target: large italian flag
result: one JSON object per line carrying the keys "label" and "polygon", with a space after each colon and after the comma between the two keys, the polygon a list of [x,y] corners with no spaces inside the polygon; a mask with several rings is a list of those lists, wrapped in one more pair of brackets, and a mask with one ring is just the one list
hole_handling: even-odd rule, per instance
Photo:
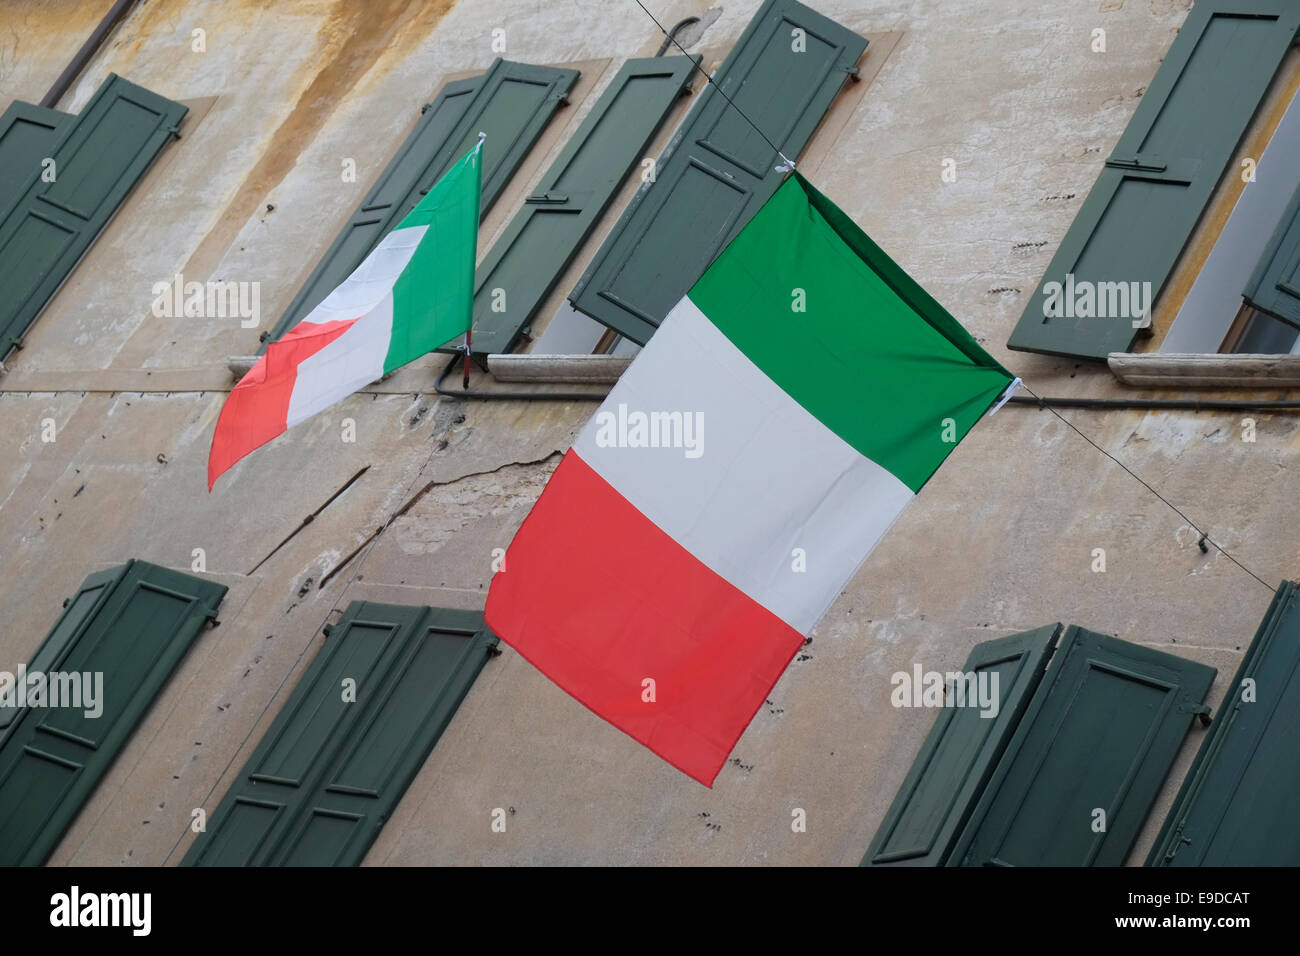
{"label": "large italian flag", "polygon": [[267,348],[265,355],[235,386],[222,409],[214,433],[208,465],[209,491],[219,476],[241,458],[298,423],[468,330],[471,321],[481,174],[481,141],[446,173],[411,212],[374,249],[351,275],[295,326]]}
{"label": "large italian flag", "polygon": [[493,630],[577,700],[700,782],[710,786],[742,732],[808,635],[882,536],[960,440],[1006,389],[1013,377],[838,209],[795,172],[670,313],[566,454],[516,536],[491,584],[485,618]]}

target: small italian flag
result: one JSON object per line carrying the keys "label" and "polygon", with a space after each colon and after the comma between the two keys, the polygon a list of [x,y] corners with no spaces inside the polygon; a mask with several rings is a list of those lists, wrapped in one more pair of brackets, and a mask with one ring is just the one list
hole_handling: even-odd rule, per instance
{"label": "small italian flag", "polygon": [[677,304],[568,451],[510,546],[489,590],[485,619],[495,632],[581,703],[701,783],[710,787],[739,737],[805,639],[888,529],[966,433],[1006,390],[1013,377],[834,205],[794,172]]}
{"label": "small italian flag", "polygon": [[268,346],[266,353],[232,390],[219,416],[209,456],[208,479],[210,491],[218,477],[240,459],[293,426],[470,329],[481,182],[481,137],[478,144],[440,179],[414,209],[375,248],[348,278],[285,335]]}

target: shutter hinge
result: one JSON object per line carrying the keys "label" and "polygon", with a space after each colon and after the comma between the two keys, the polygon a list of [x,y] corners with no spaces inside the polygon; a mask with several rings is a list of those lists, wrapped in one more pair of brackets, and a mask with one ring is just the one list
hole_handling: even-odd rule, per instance
{"label": "shutter hinge", "polygon": [[569,196],[558,194],[543,193],[545,194],[537,194],[527,197],[525,204],[560,204],[568,202]]}
{"label": "shutter hinge", "polygon": [[181,138],[180,129],[180,124],[178,123],[164,130],[175,139],[179,140]]}
{"label": "shutter hinge", "polygon": [[1202,726],[1209,726],[1211,722],[1211,709],[1208,705],[1202,704],[1192,704],[1188,702],[1179,703],[1178,709],[1180,713],[1190,714],[1198,718]]}
{"label": "shutter hinge", "polygon": [[690,95],[693,91],[693,84],[697,73],[702,72],[702,54],[696,54],[692,55],[688,55],[688,59],[694,64],[694,68],[687,72],[686,76],[684,77],[682,86],[679,92],[679,96],[685,96]]}
{"label": "shutter hinge", "polygon": [[854,83],[860,82],[861,78],[859,69],[855,64],[847,67],[843,68],[846,73],[849,80]]}
{"label": "shutter hinge", "polygon": [[432,108],[433,104],[432,102],[426,102],[421,106],[420,110],[420,114],[423,115],[430,109]]}

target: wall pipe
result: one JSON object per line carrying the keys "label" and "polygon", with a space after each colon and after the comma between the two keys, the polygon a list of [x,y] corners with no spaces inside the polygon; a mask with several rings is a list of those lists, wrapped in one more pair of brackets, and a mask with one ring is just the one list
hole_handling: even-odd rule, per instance
{"label": "wall pipe", "polygon": [[45,108],[52,108],[70,87],[83,70],[89,61],[102,45],[108,35],[134,4],[136,0],[117,0],[57,79],[38,105]]}

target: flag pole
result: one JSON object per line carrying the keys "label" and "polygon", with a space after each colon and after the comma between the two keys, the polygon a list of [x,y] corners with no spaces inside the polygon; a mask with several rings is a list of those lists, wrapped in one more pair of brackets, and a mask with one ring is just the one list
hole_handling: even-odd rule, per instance
{"label": "flag pole", "polygon": [[[469,390],[472,334],[472,312],[470,324],[465,333],[464,350],[463,378],[462,383],[463,390]],[[480,152],[487,135],[484,131],[479,131],[475,152]],[[471,260],[471,289],[474,268]],[[480,175],[480,190],[481,188],[481,173]]]}
{"label": "flag pole", "polygon": [[1016,377],[1008,385],[997,402],[988,413],[987,417],[991,417],[1007,403],[1013,395],[1023,387],[1023,383],[1021,377]]}
{"label": "flag pole", "polygon": [[470,376],[471,340],[471,330],[467,330],[465,335],[464,352],[463,379],[462,388],[468,391]]}

